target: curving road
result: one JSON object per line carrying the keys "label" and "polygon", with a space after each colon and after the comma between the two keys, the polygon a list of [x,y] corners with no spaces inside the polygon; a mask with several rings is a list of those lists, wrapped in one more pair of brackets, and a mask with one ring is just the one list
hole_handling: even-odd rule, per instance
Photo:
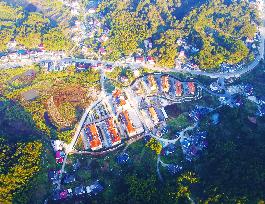
{"label": "curving road", "polygon": [[[85,122],[89,113],[93,108],[94,107],[103,100],[106,96],[104,85],[104,81],[105,77],[104,73],[105,72],[101,73],[101,92],[98,98],[98,100],[93,103],[88,107],[86,108],[84,113],[76,128],[76,130],[71,142],[67,147],[65,150],[66,155],[65,156],[61,170],[62,174],[64,172],[64,170],[66,163],[68,154],[69,154],[73,151],[74,145],[75,145],[84,125]],[[61,173],[60,176],[58,186],[58,188],[60,188],[61,178],[62,180],[62,175]]]}
{"label": "curving road", "polygon": [[[88,115],[88,114],[94,106],[100,102],[101,102],[102,99],[100,99],[89,106],[88,109],[87,107],[83,115],[76,128],[76,130],[71,142],[67,147],[65,150],[65,156],[61,170],[62,174],[64,172],[65,167],[67,159],[67,156],[72,152],[73,148],[76,143],[79,136],[81,132],[85,122]],[[62,175],[61,173],[60,176],[58,184],[58,188],[60,188],[61,178],[62,180]],[[100,96],[99,98],[101,98]]]}
{"label": "curving road", "polygon": [[[55,59],[47,54],[33,60],[32,59],[16,61],[17,62],[8,62],[0,64],[0,69],[10,68],[14,68],[24,66],[30,65],[35,63],[39,63],[47,61],[55,61],[63,63],[68,61],[75,62],[100,63],[99,62],[105,64],[109,64],[113,66],[125,66],[130,67],[133,69],[141,67],[139,66],[144,66],[150,69],[161,72],[161,71],[170,72],[189,73],[187,74],[206,76],[212,78],[225,78],[240,77],[241,75],[251,71],[259,64],[260,60],[264,59],[264,49],[265,27],[265,5],[264,0],[260,0],[258,7],[259,12],[261,20],[261,24],[259,28],[261,38],[260,39],[259,54],[252,63],[248,64],[243,68],[234,72],[226,73],[219,72],[215,73],[210,73],[205,71],[187,70],[182,70],[174,69],[166,67],[160,67],[133,62],[129,63],[122,62],[118,61],[114,62],[98,60],[79,59],[75,58]],[[45,59],[47,60],[42,60]]]}
{"label": "curving road", "polygon": [[159,137],[158,137],[151,133],[150,135],[152,135],[150,136],[165,144],[165,146],[168,146],[170,144],[174,144],[182,138],[183,138],[185,133],[190,130],[192,130],[197,127],[198,123],[196,123],[184,129],[180,132],[178,137],[176,139],[172,139],[172,140]]}

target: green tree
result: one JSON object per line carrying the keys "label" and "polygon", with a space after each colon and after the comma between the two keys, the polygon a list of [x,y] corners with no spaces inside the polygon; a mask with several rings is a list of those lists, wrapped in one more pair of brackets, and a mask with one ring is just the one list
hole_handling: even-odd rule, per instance
{"label": "green tree", "polygon": [[[6,173],[0,173],[0,203],[12,203],[12,199],[17,190],[24,186],[31,179],[34,174],[39,171],[40,157],[42,150],[42,144],[39,142],[31,142],[26,144],[24,143],[19,143],[12,147],[12,152],[15,148],[14,154],[10,158],[12,161],[12,165],[6,168]],[[11,153],[6,147],[0,146],[1,150],[0,152],[4,152],[0,156],[3,157],[7,156]],[[1,157],[0,160],[4,160]]]}
{"label": "green tree", "polygon": [[19,28],[18,29],[18,34],[16,38],[17,42],[22,45],[26,47],[27,49],[31,49],[38,48],[38,47],[41,43],[41,33],[39,33],[35,32],[32,28],[24,26],[23,26]]}
{"label": "green tree", "polygon": [[146,178],[140,178],[135,175],[131,176],[129,176],[126,181],[129,186],[128,199],[132,202],[137,204],[138,203],[150,203],[150,202],[155,200],[155,197],[159,197],[156,187],[156,181],[157,183],[156,176],[152,175],[151,177],[144,179]]}
{"label": "green tree", "polygon": [[6,51],[8,42],[12,39],[13,31],[14,30],[7,29],[9,30],[5,29],[7,30],[0,30],[0,51]]}
{"label": "green tree", "polygon": [[62,33],[62,31],[57,28],[54,28],[50,30],[49,29],[48,33],[43,36],[43,42],[45,49],[53,51],[61,51],[61,50],[65,51],[69,50],[70,46],[70,42],[68,38]]}

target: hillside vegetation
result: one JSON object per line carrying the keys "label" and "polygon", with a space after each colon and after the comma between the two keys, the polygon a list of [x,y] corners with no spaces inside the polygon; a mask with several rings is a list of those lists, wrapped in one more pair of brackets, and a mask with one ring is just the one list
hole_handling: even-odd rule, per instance
{"label": "hillside vegetation", "polygon": [[[108,52],[105,57],[114,60],[120,59],[123,55],[129,55],[138,52],[140,48],[144,50],[146,55],[154,55],[158,60],[158,64],[162,66],[173,67],[180,48],[177,42],[178,38],[186,38],[189,44],[201,50],[196,54],[188,57],[202,68],[216,68],[222,63],[237,64],[246,58],[250,55],[249,50],[243,42],[246,38],[253,38],[257,30],[257,14],[255,8],[246,1],[234,1],[231,3],[227,3],[223,0],[212,0],[197,6],[186,13],[179,19],[179,13],[182,8],[182,5],[188,2],[174,1],[153,1],[147,0],[135,1],[129,0],[125,1],[111,0],[112,1],[103,0],[100,4],[98,10],[100,15],[104,16],[103,20],[107,26],[111,28],[110,39],[104,46]],[[144,44],[144,39],[150,39],[154,40],[152,49],[146,50]],[[188,1],[190,5],[192,8],[192,3]]]}
{"label": "hillside vegetation", "polygon": [[0,52],[6,51],[8,47],[7,46],[10,40],[16,40],[18,44],[27,49],[37,49],[42,42],[46,50],[50,50],[54,51],[61,50],[68,50],[70,46],[70,42],[68,38],[64,35],[62,31],[59,27],[55,27],[51,23],[50,19],[46,17],[42,14],[38,12],[29,12],[25,10],[21,7],[13,7],[3,2],[0,2]]}

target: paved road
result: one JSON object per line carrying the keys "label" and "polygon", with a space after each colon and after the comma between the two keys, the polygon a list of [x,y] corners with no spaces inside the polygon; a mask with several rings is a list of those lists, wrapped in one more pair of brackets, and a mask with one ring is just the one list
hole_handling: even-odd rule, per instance
{"label": "paved road", "polygon": [[[158,67],[146,65],[149,69],[152,69],[158,71],[165,71],[185,73],[189,73],[195,75],[202,75],[207,76],[213,78],[223,78],[238,77],[243,74],[248,72],[255,68],[258,64],[260,60],[264,58],[264,49],[265,27],[265,14],[263,13],[264,9],[264,2],[263,0],[261,5],[260,3],[259,9],[261,13],[262,17],[262,24],[260,27],[261,38],[260,47],[260,55],[252,63],[248,65],[244,68],[233,73],[210,73],[202,71],[184,70],[178,70],[170,68],[162,67]],[[101,77],[102,92],[99,97],[99,101],[97,101],[87,108],[86,109],[82,117],[77,126],[75,134],[71,142],[66,149],[66,155],[62,167],[62,172],[64,172],[65,165],[66,163],[68,154],[72,151],[75,144],[82,129],[88,114],[92,108],[104,98],[105,94],[104,85],[103,87],[104,79],[103,73]],[[142,64],[136,63],[132,63],[114,62],[95,60],[82,59],[68,58],[57,60],[61,63],[69,61],[74,62],[82,62],[93,63],[91,64],[102,62],[100,63],[109,64],[115,66],[129,66],[133,68],[137,68]],[[47,61],[51,61],[52,57],[51,58],[47,55],[43,55],[42,58],[38,58],[34,60],[25,60],[18,62],[12,62],[4,63],[0,65],[0,69],[11,68],[19,67]],[[167,144],[174,143],[178,141],[183,135],[187,131],[195,128],[197,124],[189,127],[185,129],[181,132],[179,137],[173,140],[168,140],[152,135],[151,136]],[[60,182],[62,176],[60,174]],[[58,187],[60,187],[60,183],[58,183]],[[48,57],[49,59],[44,59]]]}
{"label": "paved road", "polygon": [[[93,103],[88,107],[86,108],[84,113],[76,128],[76,130],[71,142],[67,147],[65,150],[66,155],[65,156],[61,170],[61,172],[64,172],[64,170],[66,163],[68,154],[72,152],[75,144],[76,144],[78,138],[81,132],[85,122],[89,113],[93,108],[94,107],[103,100],[106,96],[104,85],[104,81],[105,77],[104,72],[101,75],[101,85],[102,90],[98,98],[98,100]],[[60,183],[58,183],[58,187],[60,188],[61,178],[62,178],[62,174],[60,174],[60,180],[59,178]]]}
{"label": "paved road", "polygon": [[165,144],[165,146],[168,146],[170,144],[174,144],[182,138],[183,138],[185,133],[190,130],[192,130],[197,127],[198,123],[195,123],[195,124],[184,129],[180,132],[178,137],[176,139],[172,139],[172,140],[159,137],[158,137],[151,133],[150,135],[152,135],[150,136]]}
{"label": "paved road", "polygon": [[149,65],[144,65],[140,63],[130,62],[132,63],[127,63],[118,61],[114,62],[98,60],[79,59],[73,58],[57,59],[57,60],[52,57],[48,54],[45,54],[39,58],[38,58],[34,60],[26,60],[15,62],[9,62],[0,64],[0,69],[20,67],[42,62],[49,61],[55,61],[63,63],[68,61],[75,62],[76,62],[99,63],[100,62],[104,64],[109,64],[114,66],[128,66],[134,69],[140,67],[140,66],[144,66],[150,69],[161,72],[162,71],[171,72],[188,73],[194,75],[209,76],[207,77],[214,78],[223,78],[240,77],[241,75],[246,73],[250,71],[256,67],[261,59],[264,59],[264,49],[265,27],[265,11],[264,0],[261,0],[259,6],[258,4],[258,9],[260,13],[262,23],[259,29],[261,36],[260,44],[259,49],[259,54],[253,62],[241,69],[234,72],[226,73],[211,73],[203,71],[189,70],[180,70],[164,67],[160,67]]}

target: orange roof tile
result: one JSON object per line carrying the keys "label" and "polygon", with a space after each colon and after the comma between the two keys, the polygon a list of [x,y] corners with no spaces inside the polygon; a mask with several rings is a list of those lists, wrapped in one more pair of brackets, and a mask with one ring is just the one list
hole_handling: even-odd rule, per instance
{"label": "orange roof tile", "polygon": [[115,127],[114,128],[114,123],[113,118],[109,118],[107,121],[109,126],[108,128],[108,132],[109,131],[112,138],[110,139],[112,139],[112,143],[114,143],[120,141],[121,141],[121,140],[120,136],[119,136],[117,131]]}
{"label": "orange roof tile", "polygon": [[181,96],[182,94],[182,83],[179,81],[177,81],[176,84],[176,92],[177,96]]}
{"label": "orange roof tile", "polygon": [[123,113],[127,123],[127,129],[129,133],[131,133],[135,131],[135,130],[130,120],[129,115],[127,110],[126,109]]}
{"label": "orange roof tile", "polygon": [[162,76],[162,83],[163,89],[168,89],[169,85],[168,78],[168,76]]}
{"label": "orange roof tile", "polygon": [[192,94],[196,93],[195,92],[195,87],[194,82],[188,82],[189,92]]}
{"label": "orange roof tile", "polygon": [[148,79],[151,85],[151,86],[155,86],[156,84],[155,80],[153,75],[148,75]]}
{"label": "orange roof tile", "polygon": [[119,89],[116,89],[113,94],[113,95],[115,98],[120,96],[121,92]]}
{"label": "orange roof tile", "polygon": [[92,124],[88,126],[91,132],[92,136],[92,140],[90,140],[90,144],[92,150],[93,149],[100,146],[101,144],[101,142],[99,138],[97,128],[95,124]]}
{"label": "orange roof tile", "polygon": [[157,119],[157,114],[154,108],[155,107],[151,107],[150,106],[149,111],[151,115],[152,119],[156,121],[158,118]]}

